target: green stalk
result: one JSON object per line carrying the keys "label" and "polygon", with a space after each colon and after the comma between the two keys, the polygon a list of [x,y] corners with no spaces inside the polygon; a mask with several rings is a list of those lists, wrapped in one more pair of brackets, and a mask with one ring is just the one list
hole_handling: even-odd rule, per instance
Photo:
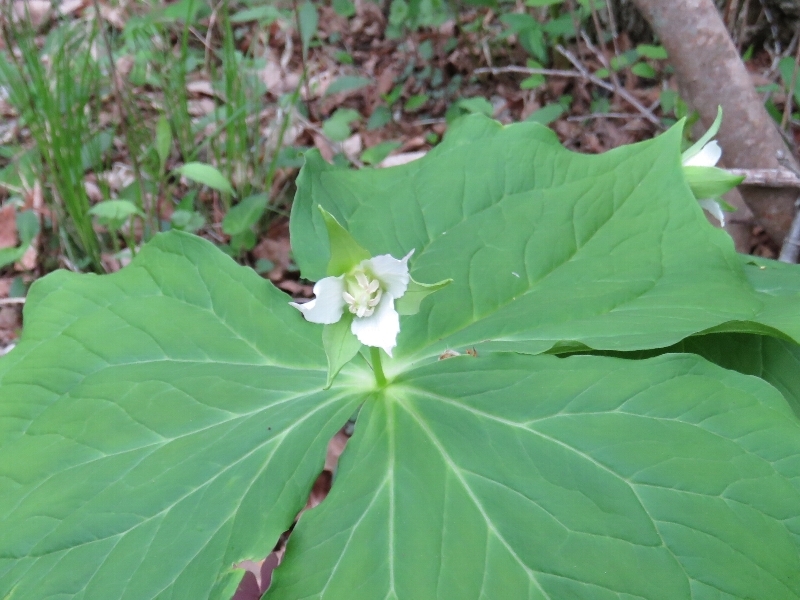
{"label": "green stalk", "polygon": [[380,349],[376,347],[370,347],[370,354],[372,362],[372,365],[376,381],[379,387],[383,387],[387,385],[387,381],[383,371],[380,354]]}

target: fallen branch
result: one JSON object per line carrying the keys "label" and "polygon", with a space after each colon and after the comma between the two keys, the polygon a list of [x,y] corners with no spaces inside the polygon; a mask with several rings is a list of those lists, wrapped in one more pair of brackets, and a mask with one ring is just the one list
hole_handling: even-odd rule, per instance
{"label": "fallen branch", "polygon": [[476,75],[485,74],[489,74],[496,75],[508,73],[516,73],[530,75],[554,76],[572,78],[579,78],[583,79],[585,76],[577,71],[540,68],[532,68],[516,66],[508,66],[504,67],[487,67],[475,69],[472,73]]}
{"label": "fallen branch", "polygon": [[590,73],[573,54],[559,45],[555,48],[572,63],[576,70],[567,70],[523,67],[519,66],[491,67],[479,68],[474,70],[474,75],[487,74],[495,75],[509,73],[516,73],[528,75],[537,75],[569,78],[587,80],[597,86],[617,94],[640,112],[647,120],[661,128],[663,126],[660,120],[655,115],[624,88],[619,88],[608,82]]}
{"label": "fallen branch", "polygon": [[556,45],[556,50],[570,62],[581,74],[584,78],[601,87],[615,93],[639,111],[646,119],[660,128],[663,128],[663,124],[654,114],[629,92],[624,88],[620,86],[616,86],[590,73],[583,65],[574,54],[560,45]]}
{"label": "fallen branch", "polygon": [[25,304],[25,297],[11,297],[9,298],[0,298],[0,306],[6,305],[21,304]]}
{"label": "fallen branch", "polygon": [[732,168],[726,170],[733,175],[746,177],[740,185],[757,186],[779,188],[800,188],[800,177],[791,171],[786,169],[742,169]]}
{"label": "fallen branch", "polygon": [[800,255],[800,197],[795,204],[798,209],[795,215],[788,235],[782,246],[778,260],[785,263],[796,264]]}

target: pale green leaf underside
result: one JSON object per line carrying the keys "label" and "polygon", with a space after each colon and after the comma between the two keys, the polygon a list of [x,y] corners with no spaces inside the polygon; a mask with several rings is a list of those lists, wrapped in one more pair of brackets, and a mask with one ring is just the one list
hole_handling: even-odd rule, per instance
{"label": "pale green leaf underside", "polygon": [[[734,330],[774,334],[774,326],[795,340],[800,339],[800,311],[753,290],[727,235],[709,225],[683,178],[679,152],[680,131],[674,128],[657,139],[594,156],[574,154],[561,147],[552,131],[532,123],[503,126],[477,115],[463,119],[439,147],[422,159],[401,167],[353,172],[329,167],[312,151],[301,175],[292,217],[293,248],[304,275],[312,280],[324,277],[328,254],[316,203],[332,213],[373,254],[404,255],[413,248],[412,276],[421,282],[452,278],[454,283],[437,293],[436,302],[426,301],[418,315],[404,318],[395,356],[407,360],[482,343],[484,348],[538,353],[559,345],[612,350],[627,350],[668,346],[694,333],[725,325]],[[800,305],[796,292],[790,302]]]}
{"label": "pale green leaf underside", "polygon": [[359,405],[357,391],[325,390],[326,360],[320,342],[321,329],[307,323],[288,303],[288,297],[199,238],[177,233],[156,237],[123,272],[103,277],[57,273],[34,285],[25,312],[26,328],[21,343],[0,365],[0,597],[18,600],[56,598],[145,600],[151,598],[229,598],[242,572],[232,568],[241,558],[263,559],[306,501],[310,487],[323,464],[327,442]]}
{"label": "pale green leaf underside", "polygon": [[766,336],[730,333],[731,334],[716,334],[692,337],[676,345],[670,350],[696,353],[725,368],[762,378],[780,391],[796,415],[800,420],[800,346],[791,342]]}
{"label": "pale green leaf underside", "polygon": [[286,560],[277,572],[267,599],[399,598],[404,599],[622,599],[800,598],[800,427],[778,393],[762,381],[722,369],[692,355],[670,355],[642,361],[586,356],[561,359],[549,356],[497,355],[486,358],[460,357],[441,361],[404,375],[380,397],[370,399],[362,409],[355,434],[343,455],[334,489],[322,506],[303,515],[290,540]]}

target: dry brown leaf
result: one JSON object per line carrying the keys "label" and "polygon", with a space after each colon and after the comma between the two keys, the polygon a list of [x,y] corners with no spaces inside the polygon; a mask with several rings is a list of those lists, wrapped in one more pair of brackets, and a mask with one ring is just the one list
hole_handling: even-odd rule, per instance
{"label": "dry brown leaf", "polygon": [[[203,98],[198,100],[188,100],[188,111],[190,115],[195,117],[208,115],[215,110],[215,102],[209,98]],[[210,129],[213,130],[216,126],[212,124]]]}
{"label": "dry brown leaf", "polygon": [[12,204],[5,204],[0,209],[0,248],[11,248],[17,246],[18,242],[16,223],[16,207]]}
{"label": "dry brown leaf", "polygon": [[89,199],[93,202],[98,203],[104,200],[103,194],[96,182],[88,178],[84,180],[84,187],[87,195]]}
{"label": "dry brown leaf", "polygon": [[345,434],[344,430],[340,430],[330,441],[328,447],[325,462],[324,469],[333,473],[334,473],[338,464],[339,458],[343,451],[350,437]]}
{"label": "dry brown leaf", "polygon": [[220,95],[214,90],[210,81],[202,79],[189,82],[186,86],[187,91],[191,93],[212,97],[216,97]]}
{"label": "dry brown leaf", "polygon": [[121,162],[115,162],[112,166],[111,170],[102,173],[97,176],[103,179],[114,192],[118,192],[135,182],[135,175],[131,166]]}
{"label": "dry brown leaf", "polygon": [[101,17],[118,30],[124,30],[126,23],[126,16],[122,7],[114,7],[104,4],[100,5],[100,13]]}
{"label": "dry brown leaf", "polygon": [[50,0],[18,0],[13,3],[13,15],[16,20],[28,20],[33,28],[37,30],[50,19],[52,5]]}
{"label": "dry brown leaf", "polygon": [[255,258],[260,259],[268,260],[274,264],[274,268],[267,273],[267,276],[271,281],[276,282],[283,279],[289,266],[291,265],[291,249],[288,234],[274,239],[272,237],[263,239],[252,251]]}
{"label": "dry brown leaf", "polygon": [[8,305],[0,307],[0,346],[5,346],[17,339],[19,331],[21,327],[21,305]]}
{"label": "dry brown leaf", "polygon": [[316,507],[323,501],[330,491],[332,483],[332,474],[328,471],[323,471],[317,478],[313,486],[304,510]]}
{"label": "dry brown leaf", "polygon": [[[87,7],[89,3],[87,0],[62,0],[57,3],[58,11],[61,16],[67,16],[77,12]],[[102,14],[104,6],[101,4],[101,14]]]}
{"label": "dry brown leaf", "polygon": [[330,71],[326,71],[309,78],[308,83],[301,91],[302,93],[302,97],[306,100],[310,100],[323,97],[329,86],[333,81],[335,77],[334,73]]}
{"label": "dry brown leaf", "polygon": [[25,201],[25,208],[29,210],[32,209],[39,215],[39,219],[41,222],[41,212],[44,206],[43,190],[40,182],[37,178],[34,182],[32,187],[26,188],[24,197]]}
{"label": "dry brown leaf", "polygon": [[23,255],[17,263],[15,263],[14,267],[16,271],[32,271],[36,268],[38,259],[38,253],[36,241],[35,239],[26,250]]}
{"label": "dry brown leaf", "polygon": [[325,137],[314,132],[312,135],[315,147],[319,150],[323,158],[327,162],[332,162],[334,154],[334,150],[333,149]]}
{"label": "dry brown leaf", "polygon": [[428,151],[419,151],[417,152],[410,152],[393,155],[386,158],[377,166],[381,167],[391,167],[406,164],[419,159],[426,155]]}
{"label": "dry brown leaf", "polygon": [[103,253],[101,256],[101,262],[106,272],[110,273],[118,271],[122,266],[119,260],[115,256],[108,254]]}
{"label": "dry brown leaf", "polygon": [[341,144],[341,148],[345,155],[352,159],[359,156],[363,147],[361,135],[357,133],[344,140]]}
{"label": "dry brown leaf", "polygon": [[276,284],[277,287],[287,292],[295,298],[311,298],[313,295],[313,287],[309,285],[301,284],[293,280],[285,280]]}

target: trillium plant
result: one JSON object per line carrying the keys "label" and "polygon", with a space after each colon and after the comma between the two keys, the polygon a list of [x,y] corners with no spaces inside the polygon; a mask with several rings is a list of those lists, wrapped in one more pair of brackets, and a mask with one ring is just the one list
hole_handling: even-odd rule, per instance
{"label": "trillium plant", "polygon": [[314,287],[315,298],[305,303],[288,303],[300,310],[309,322],[333,326],[323,331],[323,342],[328,358],[328,386],[343,365],[353,358],[363,344],[370,347],[372,366],[379,386],[386,383],[378,347],[391,357],[400,329],[400,314],[410,315],[416,313],[423,298],[450,283],[449,279],[432,285],[420,284],[410,277],[407,263],[414,250],[399,260],[387,254],[368,258],[369,254],[324,208],[320,207],[331,244],[331,257],[328,268],[330,275],[317,282]]}
{"label": "trillium plant", "polygon": [[[312,149],[300,174],[290,224],[294,256],[305,280],[316,282],[312,300],[293,299],[198,236],[173,231],[156,237],[120,272],[99,277],[58,271],[33,284],[26,303],[21,341],[0,363],[0,598],[18,600],[77,598],[83,600],[230,599],[242,578],[242,561],[263,559],[291,528],[286,551],[264,598],[373,599],[799,599],[800,588],[800,267],[737,254],[727,233],[708,222],[697,200],[717,197],[736,182],[714,164],[712,134],[693,153],[682,154],[682,122],[655,139],[593,156],[572,153],[546,128],[531,122],[505,126],[475,114],[456,121],[442,143],[421,160],[395,168],[350,170],[329,165]],[[355,424],[326,499],[296,520],[323,465],[328,442],[349,420]]]}

